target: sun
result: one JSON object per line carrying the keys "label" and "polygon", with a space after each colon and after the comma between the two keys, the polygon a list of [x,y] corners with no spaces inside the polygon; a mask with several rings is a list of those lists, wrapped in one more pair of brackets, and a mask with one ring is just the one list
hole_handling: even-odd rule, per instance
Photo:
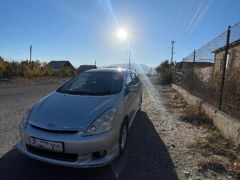
{"label": "sun", "polygon": [[122,40],[126,40],[127,36],[127,31],[124,29],[122,28],[118,30],[117,34],[118,38]]}

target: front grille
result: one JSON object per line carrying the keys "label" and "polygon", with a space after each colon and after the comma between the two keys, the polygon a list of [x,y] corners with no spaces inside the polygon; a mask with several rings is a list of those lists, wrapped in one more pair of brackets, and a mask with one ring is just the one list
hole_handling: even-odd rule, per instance
{"label": "front grille", "polygon": [[77,161],[78,155],[76,154],[67,153],[55,152],[51,151],[38,148],[27,145],[27,149],[30,153],[40,156],[53,159],[58,160],[62,160],[66,161],[73,162]]}
{"label": "front grille", "polygon": [[44,131],[54,133],[62,133],[66,134],[67,133],[68,134],[72,134],[80,132],[76,130],[53,130],[40,127],[33,125],[31,125],[33,128]]}

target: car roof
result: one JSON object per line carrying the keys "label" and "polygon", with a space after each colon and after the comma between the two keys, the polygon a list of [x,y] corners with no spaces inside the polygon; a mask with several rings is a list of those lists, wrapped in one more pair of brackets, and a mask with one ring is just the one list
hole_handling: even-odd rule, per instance
{"label": "car roof", "polygon": [[93,69],[85,71],[86,72],[123,72],[130,71],[128,69],[118,68],[96,68],[98,69]]}

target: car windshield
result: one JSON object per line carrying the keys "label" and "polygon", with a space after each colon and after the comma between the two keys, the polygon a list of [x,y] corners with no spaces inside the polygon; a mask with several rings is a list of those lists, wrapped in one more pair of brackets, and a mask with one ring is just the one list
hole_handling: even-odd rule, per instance
{"label": "car windshield", "polygon": [[72,94],[85,95],[110,95],[119,93],[121,90],[123,78],[122,72],[84,72],[71,80],[57,90],[57,92],[62,93]]}

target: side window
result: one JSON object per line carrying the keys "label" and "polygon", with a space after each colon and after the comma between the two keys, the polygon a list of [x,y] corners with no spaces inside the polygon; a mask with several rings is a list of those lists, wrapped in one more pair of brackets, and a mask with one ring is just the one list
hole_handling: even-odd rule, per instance
{"label": "side window", "polygon": [[137,85],[140,81],[138,77],[135,73],[131,73],[131,74],[133,81],[133,85]]}
{"label": "side window", "polygon": [[127,72],[126,85],[129,86],[133,84],[133,81],[131,75],[128,73]]}

